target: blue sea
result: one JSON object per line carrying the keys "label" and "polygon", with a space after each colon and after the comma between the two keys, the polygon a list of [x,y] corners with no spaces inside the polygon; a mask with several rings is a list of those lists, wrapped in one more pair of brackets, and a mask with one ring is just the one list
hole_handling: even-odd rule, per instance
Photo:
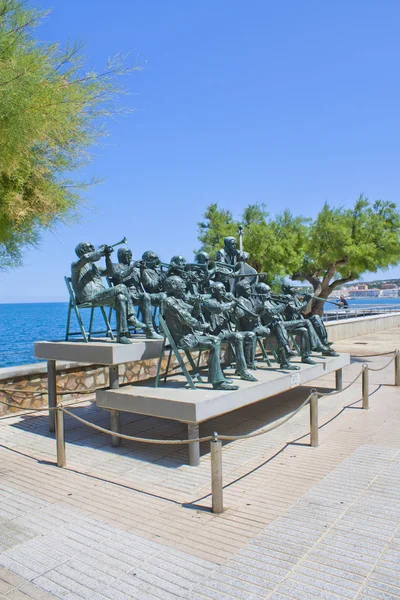
{"label": "blue sea", "polygon": [[[46,340],[65,340],[65,335],[68,307],[68,303],[32,303],[10,304],[0,304],[0,338],[2,343],[0,347],[0,368],[37,362],[33,355],[33,345],[35,341]],[[105,327],[100,310],[96,308],[93,331],[104,331]],[[86,330],[89,325],[90,310],[80,310]],[[71,315],[71,331],[75,332],[79,330],[75,315]]]}
{"label": "blue sea", "polygon": [[[44,340],[63,340],[65,337],[68,303],[25,303],[23,304],[0,304],[0,338],[2,342],[0,349],[0,368],[10,366],[26,364],[37,362],[33,355],[33,345],[35,341]],[[400,298],[370,298],[366,299],[355,299],[349,301],[350,308],[360,308],[368,306],[385,305],[396,305],[400,308]],[[96,309],[93,331],[104,330],[104,324],[102,320],[100,311]],[[85,327],[88,328],[90,310],[82,310]],[[71,325],[73,331],[78,331],[76,319],[72,314]],[[326,309],[337,309],[332,305],[326,304]]]}

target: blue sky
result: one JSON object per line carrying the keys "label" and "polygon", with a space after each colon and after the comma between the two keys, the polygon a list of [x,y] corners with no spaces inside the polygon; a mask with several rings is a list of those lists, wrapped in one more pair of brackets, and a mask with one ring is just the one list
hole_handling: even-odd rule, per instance
{"label": "blue sky", "polygon": [[[105,177],[105,182],[89,191],[87,208],[82,209],[82,223],[46,234],[39,249],[26,252],[24,268],[0,276],[0,302],[66,300],[63,275],[68,273],[77,242],[87,239],[96,244],[116,242],[126,235],[136,258],[151,247],[166,261],[179,252],[191,260],[193,249],[197,247],[197,224],[209,203],[216,201],[238,216],[247,203],[264,202],[272,214],[287,207],[297,214],[314,217],[325,200],[335,205],[351,205],[361,192],[371,199],[381,198],[397,202],[399,186],[400,104],[399,37],[400,3],[396,0],[275,1],[195,0],[120,0],[111,4],[102,0],[39,0],[39,6],[52,8],[52,13],[37,31],[38,38],[49,41],[85,40],[88,67],[100,70],[114,53],[130,51],[144,69],[125,80],[130,93],[121,103],[136,109],[134,114],[108,122],[109,136],[95,152],[93,163],[84,174]],[[399,266],[383,276],[400,276]]]}

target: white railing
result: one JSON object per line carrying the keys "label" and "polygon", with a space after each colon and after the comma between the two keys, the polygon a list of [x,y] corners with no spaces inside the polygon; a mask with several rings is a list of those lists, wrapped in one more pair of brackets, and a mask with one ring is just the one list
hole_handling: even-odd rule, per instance
{"label": "white railing", "polygon": [[343,308],[335,310],[326,310],[323,314],[323,321],[343,320],[352,318],[356,318],[368,316],[381,315],[400,312],[400,302],[399,304],[363,305],[358,306],[355,304],[347,308]]}

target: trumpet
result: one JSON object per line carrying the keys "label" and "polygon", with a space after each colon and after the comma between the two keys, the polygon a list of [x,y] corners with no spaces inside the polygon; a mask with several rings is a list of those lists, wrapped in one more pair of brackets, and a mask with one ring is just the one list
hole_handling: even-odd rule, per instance
{"label": "trumpet", "polygon": [[132,266],[136,268],[140,267],[145,266],[145,261],[142,259],[140,259],[133,262]]}
{"label": "trumpet", "polygon": [[125,236],[122,240],[117,243],[114,244],[109,246],[109,247],[113,248],[120,245],[127,244],[128,241],[126,237]]}
{"label": "trumpet", "polygon": [[159,261],[158,264],[159,267],[161,267],[161,269],[166,269],[168,270],[171,265],[169,264],[171,263],[166,263]]}

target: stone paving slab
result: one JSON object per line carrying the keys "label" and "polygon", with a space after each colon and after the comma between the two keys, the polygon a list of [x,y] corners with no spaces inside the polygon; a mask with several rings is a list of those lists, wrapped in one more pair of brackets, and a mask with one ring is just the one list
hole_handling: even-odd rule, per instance
{"label": "stone paving slab", "polygon": [[[308,409],[304,409],[289,422],[265,436],[224,445],[223,453],[225,513],[218,516],[210,513],[208,445],[203,446],[200,468],[192,469],[186,465],[186,448],[166,448],[130,443],[112,450],[108,437],[67,419],[67,469],[56,469],[54,439],[47,431],[47,418],[41,415],[0,420],[0,598],[34,598],[163,599],[269,599],[358,598],[400,598],[399,567],[400,532],[398,528],[400,507],[400,390],[392,386],[394,369],[371,373],[371,410],[360,410],[360,382],[344,392],[320,400],[320,447],[308,447]],[[272,400],[219,417],[202,426],[202,435],[216,429],[223,434],[256,431],[296,408],[307,395],[309,388],[299,388]],[[123,416],[124,431],[137,435],[179,437],[184,431],[184,425],[136,415]],[[344,371],[344,384],[353,380],[364,360],[376,368],[385,364],[389,357],[359,359]],[[87,419],[108,427],[107,415],[89,403],[76,410]],[[398,329],[385,333],[386,349],[398,346]],[[312,383],[329,392],[333,387],[333,376]],[[341,345],[340,351],[359,349],[364,338]],[[365,336],[367,349],[371,351],[369,336]]]}

